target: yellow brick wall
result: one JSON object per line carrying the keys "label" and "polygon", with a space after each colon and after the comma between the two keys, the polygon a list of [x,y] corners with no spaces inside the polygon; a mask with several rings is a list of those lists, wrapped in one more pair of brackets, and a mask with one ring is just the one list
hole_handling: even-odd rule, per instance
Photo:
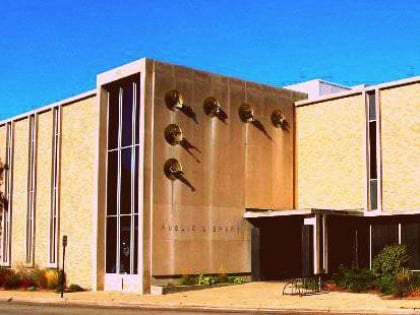
{"label": "yellow brick wall", "polygon": [[[0,160],[3,164],[4,165],[6,161],[6,137],[7,129],[6,125],[2,125],[4,126],[0,126]],[[0,191],[3,191],[4,193],[4,185],[3,183],[0,187]]]}
{"label": "yellow brick wall", "polygon": [[381,124],[383,191],[383,211],[388,212],[395,212],[415,209],[420,210],[420,170],[419,166],[420,152],[420,84],[412,84],[405,86],[382,90],[380,94],[381,118]]}
{"label": "yellow brick wall", "polygon": [[[6,151],[6,125],[2,125],[4,126],[0,126],[0,160],[3,164],[4,166],[6,159],[5,153]],[[0,216],[0,260],[1,262],[2,249],[1,244],[2,244],[1,240],[2,240],[1,230],[2,226],[1,213]],[[3,171],[3,182],[0,182],[0,191],[4,193],[5,186],[4,185],[5,176]]]}
{"label": "yellow brick wall", "polygon": [[298,203],[297,208],[346,209],[362,209],[365,205],[366,175],[365,140],[364,136],[366,125],[364,103],[361,95],[357,95],[318,103],[297,108],[297,167],[298,185],[297,189]]}
{"label": "yellow brick wall", "polygon": [[16,266],[25,263],[26,258],[25,251],[26,226],[27,210],[27,191],[28,169],[29,119],[24,119],[15,122],[14,137],[13,170],[12,210],[12,214],[11,237],[12,241],[11,252],[11,260],[12,266]]}
{"label": "yellow brick wall", "polygon": [[68,245],[66,253],[66,272],[68,276],[68,283],[76,283],[84,287],[92,288],[92,261],[94,257],[95,223],[93,221],[93,210],[97,200],[95,179],[98,120],[98,115],[94,97],[62,107],[62,133],[60,203],[60,266],[62,253],[61,240],[63,235],[68,235]]}
{"label": "yellow brick wall", "polygon": [[46,267],[48,263],[48,257],[49,225],[51,205],[51,191],[52,157],[52,139],[53,117],[51,110],[38,115],[37,138],[37,165],[36,172],[37,176],[36,197],[35,224],[35,264],[42,268]]}

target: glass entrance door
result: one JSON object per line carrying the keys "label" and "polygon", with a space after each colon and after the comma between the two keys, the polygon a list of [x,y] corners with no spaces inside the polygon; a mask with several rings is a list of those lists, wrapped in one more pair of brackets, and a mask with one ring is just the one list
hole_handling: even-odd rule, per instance
{"label": "glass entrance door", "polygon": [[139,130],[139,98],[140,74],[115,82],[105,87],[108,93],[107,110],[108,114],[107,119],[108,124],[107,133],[107,184],[106,227],[106,261],[105,290],[137,291],[141,284],[141,280],[138,274],[139,252],[139,161],[140,157]]}

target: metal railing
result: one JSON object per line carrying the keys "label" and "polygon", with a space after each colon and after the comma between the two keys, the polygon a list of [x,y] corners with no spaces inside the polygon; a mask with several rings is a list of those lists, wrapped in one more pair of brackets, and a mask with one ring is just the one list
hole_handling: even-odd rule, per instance
{"label": "metal railing", "polygon": [[315,275],[307,276],[295,278],[289,280],[284,287],[282,294],[285,295],[297,295],[302,296],[316,294],[321,292],[321,275]]}

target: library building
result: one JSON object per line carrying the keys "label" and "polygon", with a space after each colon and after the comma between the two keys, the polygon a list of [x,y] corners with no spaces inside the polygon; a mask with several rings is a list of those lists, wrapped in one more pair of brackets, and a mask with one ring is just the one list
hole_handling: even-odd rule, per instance
{"label": "library building", "polygon": [[218,274],[239,276],[254,280],[277,280],[300,276],[337,272],[340,265],[369,268],[374,257],[388,244],[406,244],[410,253],[410,269],[420,271],[420,76],[372,86],[364,85],[349,87],[318,79],[282,87],[275,87],[144,58],[97,75],[95,88],[82,94],[0,121],[0,265],[6,268],[61,268],[63,257],[63,236],[67,238],[65,261],[67,281],[91,290],[113,290],[149,294],[153,288],[187,275]]}

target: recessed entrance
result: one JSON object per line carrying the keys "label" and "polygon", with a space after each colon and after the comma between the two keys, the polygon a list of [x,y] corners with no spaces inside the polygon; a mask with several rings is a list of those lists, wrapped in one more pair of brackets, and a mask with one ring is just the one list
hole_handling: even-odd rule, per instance
{"label": "recessed entrance", "polygon": [[279,280],[293,277],[300,276],[301,272],[302,256],[302,231],[303,217],[291,216],[290,217],[270,218],[261,218],[252,220],[253,227],[252,240],[252,277],[256,280]]}

